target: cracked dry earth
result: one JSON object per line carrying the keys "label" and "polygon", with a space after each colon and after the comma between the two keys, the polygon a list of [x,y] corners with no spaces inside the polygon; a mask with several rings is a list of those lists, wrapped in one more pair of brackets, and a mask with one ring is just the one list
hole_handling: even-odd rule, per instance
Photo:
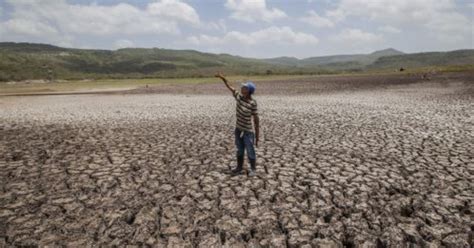
{"label": "cracked dry earth", "polygon": [[97,246],[214,247],[468,247],[473,245],[474,166],[473,161],[473,85],[465,82],[437,83],[432,81],[346,91],[332,91],[301,95],[257,95],[262,127],[261,146],[257,149],[258,163],[258,177],[230,177],[227,173],[230,166],[235,166],[233,136],[235,103],[231,95],[183,95],[159,94],[51,96],[41,97],[7,97],[0,100],[0,246],[67,246],[80,247]]}

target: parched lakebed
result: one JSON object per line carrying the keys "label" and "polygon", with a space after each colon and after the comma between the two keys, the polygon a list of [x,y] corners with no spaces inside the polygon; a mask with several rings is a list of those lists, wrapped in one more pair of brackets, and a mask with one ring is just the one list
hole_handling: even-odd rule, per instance
{"label": "parched lakebed", "polygon": [[230,94],[133,94],[8,97],[0,98],[0,246],[121,246],[129,245],[166,247],[353,247],[400,247],[405,245],[467,247],[473,244],[474,184],[473,85],[465,82],[442,82],[430,81],[380,87],[345,90],[320,91],[310,94],[266,94],[262,89],[256,97],[259,107],[262,134],[257,153],[257,177],[229,177],[229,168],[235,166],[234,129],[235,102]]}

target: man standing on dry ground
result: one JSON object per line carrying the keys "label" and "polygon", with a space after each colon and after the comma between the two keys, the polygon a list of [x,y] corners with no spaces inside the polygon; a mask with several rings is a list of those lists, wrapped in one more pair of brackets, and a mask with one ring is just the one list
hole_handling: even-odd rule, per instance
{"label": "man standing on dry ground", "polygon": [[[214,76],[222,79],[226,86],[232,93],[236,100],[236,126],[234,134],[235,134],[235,142],[237,149],[237,167],[231,171],[232,175],[234,176],[242,174],[245,150],[246,150],[250,165],[250,169],[249,176],[256,176],[256,156],[254,146],[258,147],[259,135],[259,119],[257,109],[257,104],[256,100],[252,98],[252,95],[255,91],[256,87],[251,81],[247,82],[241,86],[241,91],[239,92],[229,85],[228,81],[220,72]],[[255,127],[255,135],[253,131],[252,116]]]}

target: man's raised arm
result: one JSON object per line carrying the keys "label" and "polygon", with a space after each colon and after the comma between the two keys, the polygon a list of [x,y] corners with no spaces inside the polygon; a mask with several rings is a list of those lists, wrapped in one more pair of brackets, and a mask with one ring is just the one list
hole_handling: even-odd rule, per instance
{"label": "man's raised arm", "polygon": [[218,73],[214,76],[219,78],[222,79],[226,86],[233,94],[235,93],[235,89],[229,85],[228,81],[227,80],[224,76],[223,74],[219,73]]}

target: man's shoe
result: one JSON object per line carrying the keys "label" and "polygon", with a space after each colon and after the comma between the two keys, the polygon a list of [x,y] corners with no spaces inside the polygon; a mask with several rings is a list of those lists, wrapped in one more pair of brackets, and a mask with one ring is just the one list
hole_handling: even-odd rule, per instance
{"label": "man's shoe", "polygon": [[256,171],[254,170],[250,170],[249,175],[247,176],[252,177],[256,176]]}
{"label": "man's shoe", "polygon": [[237,156],[237,167],[235,169],[231,170],[231,175],[234,176],[240,175],[242,174],[244,158],[243,156]]}
{"label": "man's shoe", "polygon": [[231,170],[231,176],[237,176],[242,174],[242,169],[240,169],[236,168],[236,169]]}
{"label": "man's shoe", "polygon": [[250,168],[252,171],[256,171],[256,159],[249,159],[250,164]]}

